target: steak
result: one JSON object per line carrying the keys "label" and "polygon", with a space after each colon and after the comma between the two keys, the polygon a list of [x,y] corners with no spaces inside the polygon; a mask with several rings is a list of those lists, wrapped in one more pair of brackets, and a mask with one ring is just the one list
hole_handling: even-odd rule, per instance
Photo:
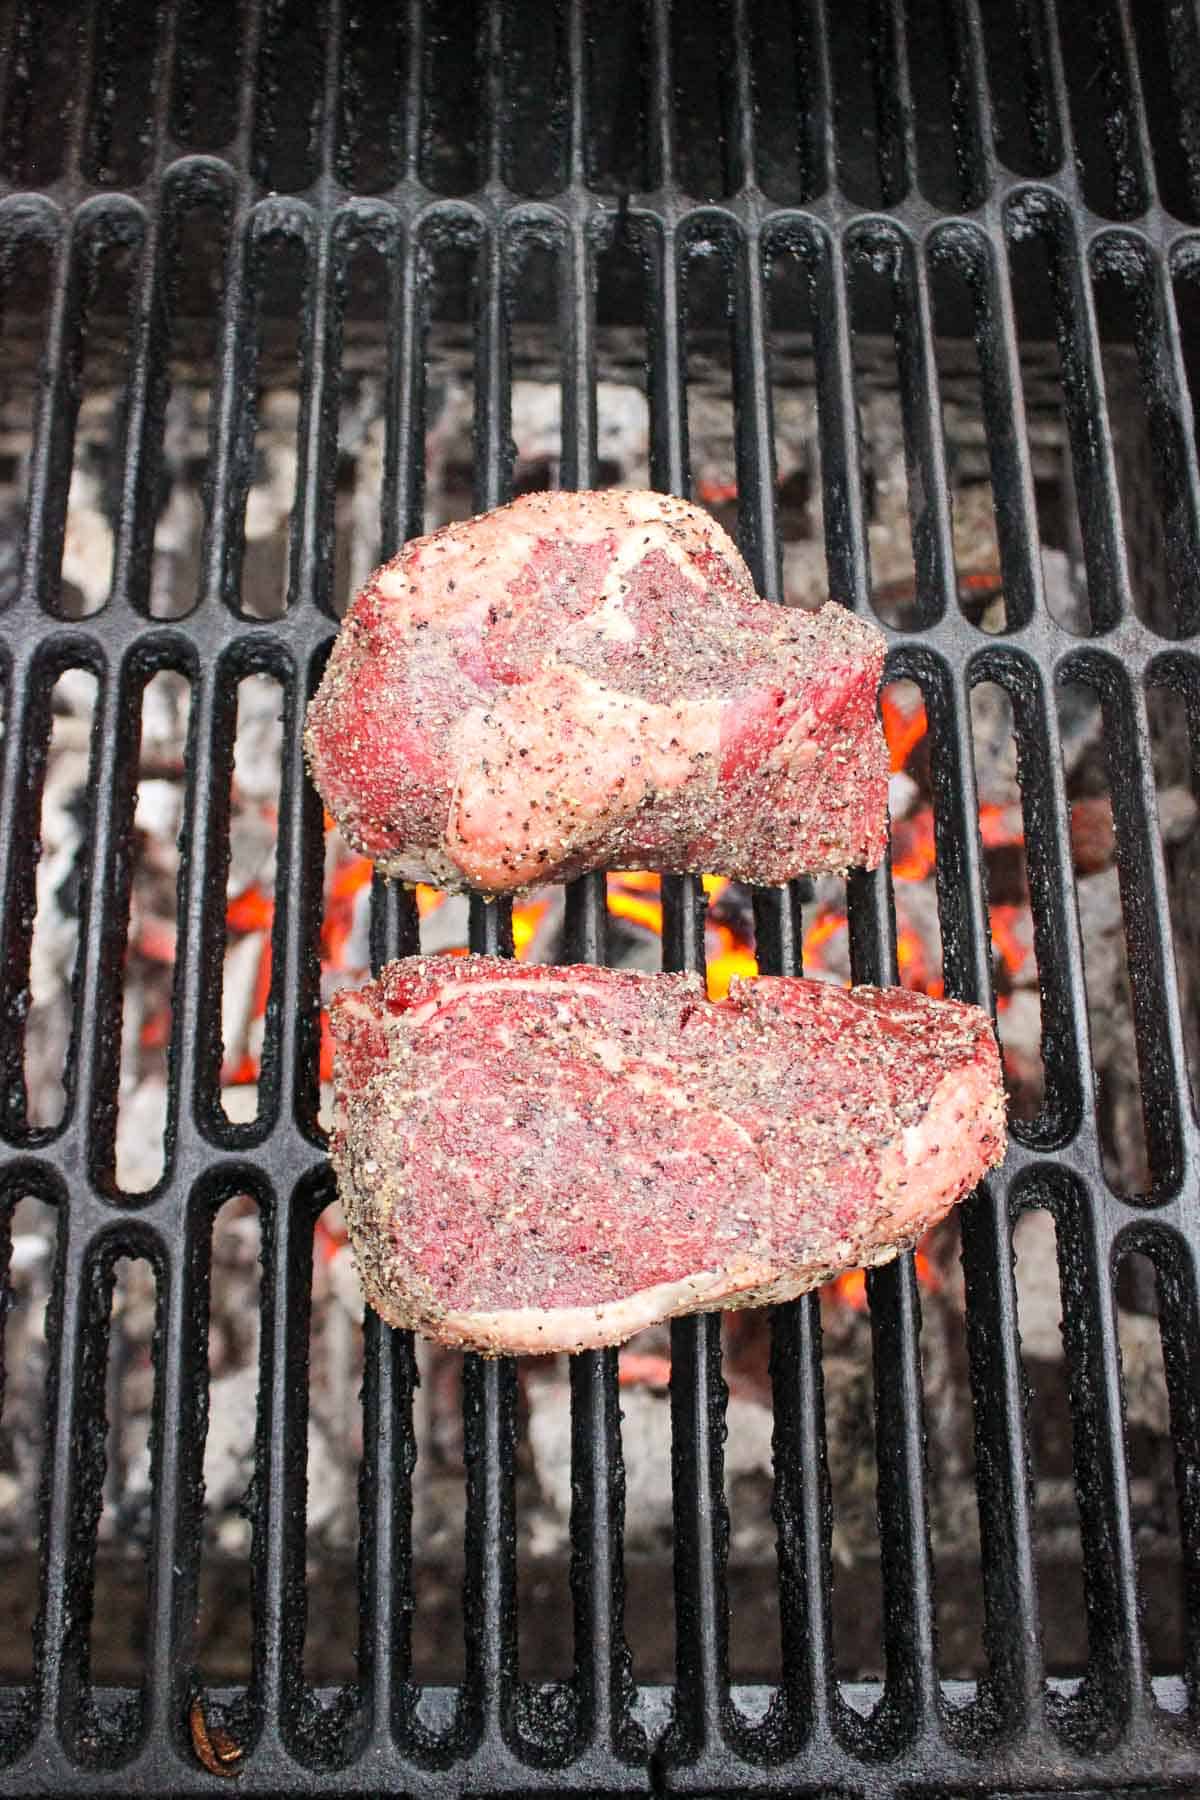
{"label": "steak", "polygon": [[411,542],[367,582],[348,613],[308,716],[306,744],[313,781],[348,840],[390,876],[496,895],[603,866],[720,873],[770,885],[804,873],[878,864],[886,843],[887,756],[875,708],[885,646],[879,632],[832,603],[813,615],[761,601],[730,538],[702,509],[658,493],[539,493]]}
{"label": "steak", "polygon": [[523,966],[484,957],[412,959],[388,965],[376,982],[334,1000],[336,1111],[331,1155],[367,1298],[386,1321],[489,1353],[575,1350],[619,1342],[649,1324],[678,1314],[785,1301],[851,1267],[888,1261],[941,1218],[1004,1154],[1004,1102],[997,1046],[988,1016],[976,1007],[899,990],[851,989],[786,977],[735,983],[726,1002],[709,1003],[699,976]]}

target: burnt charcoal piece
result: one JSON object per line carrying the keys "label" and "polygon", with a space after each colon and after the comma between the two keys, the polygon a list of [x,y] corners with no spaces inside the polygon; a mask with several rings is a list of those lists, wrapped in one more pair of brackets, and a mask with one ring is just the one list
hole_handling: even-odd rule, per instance
{"label": "burnt charcoal piece", "polygon": [[853,989],[783,977],[735,984],[726,1003],[710,1004],[696,975],[649,975],[587,967],[523,967],[484,957],[396,961],[366,988],[336,996],[332,1015],[338,1112],[332,1146],[345,1213],[368,1298],[386,1320],[492,1353],[571,1350],[619,1342],[652,1322],[684,1313],[785,1301],[850,1267],[885,1262],[910,1245],[1003,1156],[1004,1106],[998,1053],[989,1018],[978,1008],[898,990]]}
{"label": "burnt charcoal piece", "polygon": [[880,861],[886,840],[887,756],[875,709],[885,647],[878,631],[834,605],[811,615],[761,602],[733,542],[701,509],[653,492],[600,493],[541,493],[411,542],[367,583],[353,604],[309,713],[307,749],[314,780],[346,836],[389,875],[489,893],[509,892],[606,865],[677,872],[711,870],[763,884]]}

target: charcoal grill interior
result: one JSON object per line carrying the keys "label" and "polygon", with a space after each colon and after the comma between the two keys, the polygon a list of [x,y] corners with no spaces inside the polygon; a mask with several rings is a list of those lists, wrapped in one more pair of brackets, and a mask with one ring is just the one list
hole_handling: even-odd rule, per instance
{"label": "charcoal grill interior", "polygon": [[[11,1],[0,60],[0,247],[5,379],[28,395],[29,443],[2,582],[2,1219],[35,1196],[55,1213],[33,1645],[27,1679],[0,1690],[0,1793],[209,1792],[229,1778],[258,1793],[925,1794],[1197,1790],[1200,1785],[1200,1148],[1189,1068],[1191,972],[1173,938],[1169,868],[1157,811],[1151,723],[1167,693],[1187,781],[1200,777],[1200,508],[1193,401],[1200,375],[1200,22],[1191,4],[964,0],[559,0],[556,5],[150,0]],[[555,1684],[526,1680],[516,1660],[515,1367],[466,1358],[463,1682],[420,1687],[413,1678],[414,1344],[366,1320],[358,1575],[331,1601],[357,1614],[357,1673],[333,1688],[304,1679],[306,1366],[314,1220],[331,1197],[318,1118],[321,811],[302,769],[302,717],[345,600],[335,532],[339,386],[351,366],[378,382],[383,423],[375,528],[384,555],[422,528],[430,331],[461,346],[474,388],[470,505],[489,508],[512,491],[511,374],[532,329],[562,401],[558,482],[583,488],[607,477],[598,452],[597,343],[607,332],[645,372],[653,484],[692,493],[689,357],[699,345],[731,370],[737,492],[722,499],[762,593],[783,599],[783,512],[771,411],[779,370],[802,366],[816,393],[827,583],[844,604],[871,613],[870,471],[861,452],[857,344],[892,345],[902,410],[917,597],[888,624],[890,676],[919,682],[928,712],[945,990],[990,1005],[994,971],[968,703],[980,682],[1006,689],[1016,723],[1041,1004],[1045,1099],[1015,1126],[1007,1165],[961,1209],[986,1673],[948,1680],[939,1650],[923,1414],[921,1297],[911,1257],[870,1275],[884,1678],[839,1681],[831,1633],[832,1540],[817,1299],[781,1308],[771,1323],[779,1637],[769,1686],[730,1679],[720,1324],[692,1319],[671,1328],[674,1681],[638,1682],[625,1642],[622,1451],[616,1353],[581,1355],[570,1364],[574,1663]],[[251,1517],[252,1657],[244,1687],[207,1687],[196,1665],[212,1216],[236,1194],[256,1201],[263,1227],[258,1420]],[[121,1025],[143,690],[164,669],[186,677],[190,696],[163,1178],[136,1197],[115,1182]],[[1147,1192],[1118,1196],[1104,1177],[1056,693],[1084,687],[1101,706],[1144,1115]],[[237,1123],[219,1105],[230,766],[239,681],[269,675],[284,696],[277,899],[257,1117]],[[72,668],[95,676],[92,772],[63,1118],[43,1125],[26,1094],[24,1049],[41,805],[55,679]],[[1011,1231],[1030,1206],[1056,1221],[1087,1650],[1073,1680],[1048,1673]],[[146,1622],[140,1685],[96,1679],[95,1565],[105,1483],[110,1307],[117,1262],[144,1257],[156,1281]],[[1117,1324],[1116,1268],[1135,1249],[1154,1267],[1173,1452],[1182,1630],[1170,1667],[1154,1666],[1132,1511]],[[975,345],[1000,559],[1001,628],[960,601],[937,359],[944,337]],[[207,358],[212,394],[198,454],[204,516],[188,609],[163,610],[151,581],[174,387]],[[275,608],[252,607],[246,516],[262,397],[284,377],[299,394],[285,584]],[[1028,430],[1029,356],[1049,345],[1064,407],[1083,607],[1068,625],[1046,596],[1046,506]],[[88,392],[100,382],[121,395],[96,487],[110,534],[111,574],[91,600],[70,578],[69,498]],[[850,962],[858,980],[897,979],[896,921],[888,871],[849,881]],[[1151,452],[1135,539],[1105,351],[1125,356]],[[758,966],[799,973],[806,891],[754,896]],[[664,883],[666,966],[703,966],[703,894],[683,880]],[[602,877],[567,894],[565,953],[602,962],[609,948]],[[370,933],[375,962],[419,947],[413,895],[376,883]],[[509,909],[472,903],[471,946],[512,951]],[[348,312],[352,271],[367,253],[376,276]],[[942,275],[959,298],[934,314]]]}

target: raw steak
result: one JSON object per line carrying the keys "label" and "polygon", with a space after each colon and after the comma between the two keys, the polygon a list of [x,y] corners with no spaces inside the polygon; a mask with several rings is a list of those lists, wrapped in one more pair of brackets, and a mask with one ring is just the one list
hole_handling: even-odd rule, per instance
{"label": "raw steak", "polygon": [[490,1353],[571,1350],[618,1342],[651,1323],[679,1313],[784,1301],[850,1267],[887,1261],[944,1215],[1004,1153],[1004,1103],[998,1053],[989,1018],[976,1007],[897,990],[844,989],[794,978],[736,982],[726,1003],[708,1003],[699,978],[579,967],[530,967],[475,956],[393,962],[373,985],[337,996],[332,1009],[338,1117],[331,1151],[367,1298],[387,1321]]}
{"label": "raw steak", "polygon": [[508,892],[604,866],[721,873],[762,884],[881,860],[886,840],[887,758],[875,706],[885,647],[880,633],[834,604],[808,614],[758,600],[743,561],[725,532],[696,506],[652,492],[541,493],[411,542],[372,578],[353,602],[308,715],[307,750],[314,781],[348,839],[390,875],[490,893]]}

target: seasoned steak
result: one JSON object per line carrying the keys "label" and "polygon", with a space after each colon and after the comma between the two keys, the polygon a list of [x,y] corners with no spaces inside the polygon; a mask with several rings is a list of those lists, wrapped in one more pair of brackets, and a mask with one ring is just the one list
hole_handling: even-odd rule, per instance
{"label": "seasoned steak", "polygon": [[988,1017],[974,1006],[913,994],[774,977],[735,984],[726,1003],[708,1003],[699,977],[580,968],[531,967],[474,956],[396,961],[365,989],[339,994],[332,1007],[338,1115],[331,1148],[347,1222],[369,1301],[387,1321],[490,1353],[571,1350],[609,1344],[670,1315],[787,1300],[850,1267],[887,1261],[933,1224],[1004,1154],[1004,1106],[998,1050]]}
{"label": "seasoned steak", "polygon": [[391,876],[490,893],[510,892],[605,865],[673,871],[714,871],[762,884],[881,860],[886,839],[887,758],[875,708],[885,646],[879,632],[833,604],[812,615],[762,602],[729,536],[699,508],[653,492],[541,493],[413,541],[371,578],[352,604],[309,712],[306,744],[313,779],[347,838]]}

